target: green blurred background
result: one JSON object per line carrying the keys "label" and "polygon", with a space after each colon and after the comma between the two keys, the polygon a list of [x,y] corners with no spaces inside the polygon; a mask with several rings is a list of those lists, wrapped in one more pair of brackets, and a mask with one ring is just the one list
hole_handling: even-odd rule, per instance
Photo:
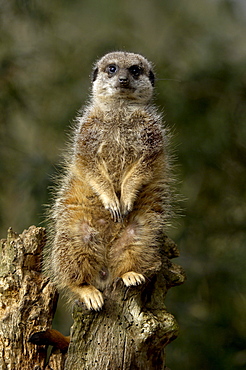
{"label": "green blurred background", "polygon": [[223,369],[246,369],[246,313],[245,270],[246,248],[245,206],[246,158],[246,71],[246,0],[124,0],[120,1],[101,0],[48,1],[34,0],[0,0],[1,73],[0,88],[1,119],[0,124],[0,220],[1,238],[5,237],[8,226],[19,232],[33,224],[40,225],[44,219],[44,205],[49,202],[49,187],[59,166],[60,156],[64,148],[70,124],[79,108],[87,101],[90,84],[90,75],[92,63],[106,52],[117,50],[127,50],[141,53],[154,62],[158,79],[156,85],[156,102],[165,113],[165,119],[175,132],[173,144],[176,148],[179,177],[180,181],[179,190],[186,200],[183,204],[183,215],[168,234],[178,243],[182,256],[176,260],[186,271],[188,279],[184,285],[170,290],[166,300],[167,309],[175,315],[180,325],[180,337],[167,347],[167,364],[172,370]]}

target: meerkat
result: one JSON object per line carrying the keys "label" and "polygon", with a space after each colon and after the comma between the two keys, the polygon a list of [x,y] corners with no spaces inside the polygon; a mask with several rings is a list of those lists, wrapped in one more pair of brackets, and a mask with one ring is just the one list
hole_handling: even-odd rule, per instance
{"label": "meerkat", "polygon": [[60,182],[51,213],[52,238],[46,270],[51,276],[57,287],[73,293],[91,310],[100,310],[104,303],[103,290],[117,278],[121,278],[126,286],[132,286],[144,283],[148,271],[158,270],[161,264],[161,236],[167,225],[170,214],[170,160],[168,150],[168,135],[161,118],[152,102],[155,78],[151,63],[141,55],[128,52],[111,52],[102,57],[95,65],[93,73],[91,98],[88,105],[77,118],[65,168],[65,173]]}

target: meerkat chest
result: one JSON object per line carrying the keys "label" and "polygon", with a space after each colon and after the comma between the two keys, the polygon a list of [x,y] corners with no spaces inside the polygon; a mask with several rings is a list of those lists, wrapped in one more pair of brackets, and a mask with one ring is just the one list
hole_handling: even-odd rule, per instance
{"label": "meerkat chest", "polygon": [[80,129],[77,139],[77,154],[92,161],[96,160],[103,161],[107,166],[108,170],[112,171],[119,170],[123,170],[129,165],[131,165],[142,157],[151,156],[157,151],[161,150],[163,143],[162,131],[158,121],[147,116],[139,114],[136,116],[131,116],[128,118],[115,116],[109,120],[105,120],[94,116],[87,119]]}
{"label": "meerkat chest", "polygon": [[82,155],[87,154],[94,157],[100,156],[105,162],[112,161],[118,161],[122,159],[126,160],[128,158],[137,158],[141,154],[144,145],[141,133],[141,128],[128,125],[124,126],[124,125],[105,124],[101,123],[100,125],[83,126],[77,138],[77,149]]}
{"label": "meerkat chest", "polygon": [[101,156],[104,161],[112,164],[112,166],[122,166],[130,164],[140,157],[143,150],[143,143],[141,139],[141,134],[140,130],[133,127],[114,127],[112,128],[103,130],[101,138],[101,142],[99,144],[97,154]]}

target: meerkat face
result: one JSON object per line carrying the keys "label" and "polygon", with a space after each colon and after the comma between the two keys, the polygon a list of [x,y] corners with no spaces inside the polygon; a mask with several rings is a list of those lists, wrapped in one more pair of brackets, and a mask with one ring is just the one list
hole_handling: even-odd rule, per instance
{"label": "meerkat face", "polygon": [[141,104],[147,104],[152,97],[154,84],[154,79],[155,79],[151,64],[141,55],[127,52],[113,52],[105,55],[96,64],[93,74],[93,88],[92,86],[93,98],[99,102],[103,102],[107,103],[111,101],[124,100],[129,103],[131,102]]}

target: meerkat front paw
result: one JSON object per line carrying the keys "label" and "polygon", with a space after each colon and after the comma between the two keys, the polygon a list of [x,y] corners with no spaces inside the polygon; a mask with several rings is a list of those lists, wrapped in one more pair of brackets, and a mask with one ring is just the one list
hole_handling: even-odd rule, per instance
{"label": "meerkat front paw", "polygon": [[123,217],[125,217],[133,210],[135,198],[134,194],[131,194],[131,192],[126,193],[125,189],[122,189],[121,198],[120,197],[121,212]]}
{"label": "meerkat front paw", "polygon": [[132,286],[140,285],[141,284],[145,282],[145,277],[141,274],[137,273],[133,271],[129,271],[131,272],[124,273],[121,277],[124,283],[127,287]]}
{"label": "meerkat front paw", "polygon": [[74,289],[78,295],[79,293],[80,298],[85,304],[88,309],[91,310],[99,311],[102,307],[104,303],[104,301],[102,293],[92,285],[85,285]]}
{"label": "meerkat front paw", "polygon": [[132,210],[133,206],[132,202],[128,201],[130,202],[125,202],[121,200],[121,212],[123,217],[126,217]]}
{"label": "meerkat front paw", "polygon": [[112,218],[114,222],[122,222],[122,217],[120,208],[120,204],[117,198],[117,201],[109,201],[109,202],[105,204],[105,209],[109,210]]}

